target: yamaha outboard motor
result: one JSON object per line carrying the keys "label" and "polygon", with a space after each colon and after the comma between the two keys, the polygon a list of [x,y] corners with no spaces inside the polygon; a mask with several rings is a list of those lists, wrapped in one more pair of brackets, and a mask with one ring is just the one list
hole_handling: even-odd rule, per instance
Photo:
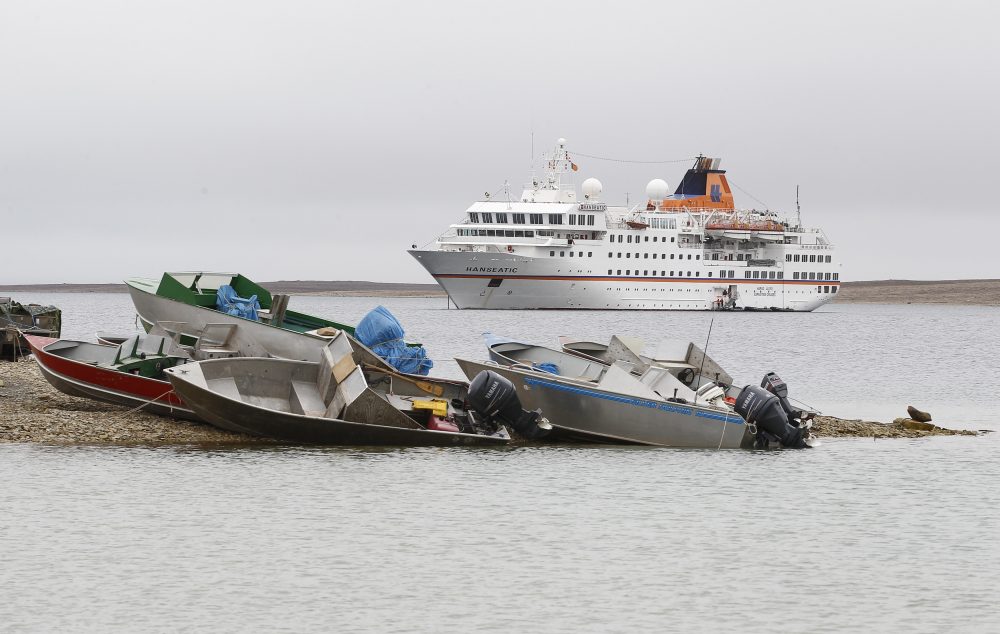
{"label": "yamaha outboard motor", "polygon": [[547,435],[552,428],[548,422],[541,414],[540,410],[529,412],[523,409],[517,395],[514,385],[506,378],[490,370],[483,370],[472,380],[468,393],[468,404],[471,409],[488,420],[501,422],[509,425],[521,436],[528,439],[539,439]]}
{"label": "yamaha outboard motor", "polygon": [[746,420],[748,424],[757,426],[757,444],[765,447],[772,438],[785,447],[794,448],[804,448],[809,446],[806,441],[808,437],[807,428],[793,425],[778,396],[761,387],[747,386],[740,392],[734,407],[737,413]]}
{"label": "yamaha outboard motor", "polygon": [[800,410],[793,409],[788,400],[788,390],[787,385],[775,372],[770,372],[766,374],[761,383],[761,387],[778,397],[780,404],[790,419],[797,419],[801,421],[806,421],[813,417],[813,413]]}

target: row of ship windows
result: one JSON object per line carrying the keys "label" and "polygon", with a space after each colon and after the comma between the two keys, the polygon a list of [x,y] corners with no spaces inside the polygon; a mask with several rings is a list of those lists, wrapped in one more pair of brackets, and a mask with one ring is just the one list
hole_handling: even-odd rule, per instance
{"label": "row of ship windows", "polygon": [[[657,272],[656,270],[642,270],[642,277],[656,276]],[[686,271],[686,277],[700,277],[700,271],[695,271],[692,276],[692,271]],[[624,273],[620,269],[614,274],[612,269],[608,269],[608,275],[616,275],[620,276]],[[685,277],[685,272],[683,271],[676,271],[676,277]],[[668,277],[667,271],[661,270],[659,277]],[[629,276],[633,275],[632,270],[625,270],[624,275]],[[675,277],[675,271],[671,270],[669,273],[669,277]],[[636,276],[640,276],[640,272],[637,268],[634,273]],[[712,272],[708,272],[706,277],[712,278]],[[724,272],[725,271],[720,271],[720,278]]]}
{"label": "row of ship windows", "polygon": [[[491,224],[495,222],[499,224],[506,224],[512,220],[512,224],[524,224],[539,225],[546,224],[542,220],[546,217],[549,225],[563,225],[563,214],[531,214],[499,212],[495,214],[491,212],[469,212],[469,219],[471,223],[477,224],[482,223]],[[567,214],[568,225],[595,226],[595,216],[590,214]]]}
{"label": "row of ship windows", "polygon": [[[536,232],[532,230],[514,230],[458,229],[457,236],[476,236],[503,237],[519,237],[534,238]],[[552,232],[537,231],[539,236],[550,235]]]}
{"label": "row of ship windows", "polygon": [[[784,280],[783,271],[745,271],[745,279],[771,279]],[[735,270],[720,270],[718,277],[722,279],[735,279]],[[656,276],[656,270],[642,270],[642,276]],[[676,271],[676,277],[685,277],[685,271]],[[667,277],[666,271],[660,270],[660,277]],[[631,270],[625,270],[625,276],[633,275]],[[675,277],[675,271],[671,270],[668,277]],[[686,277],[692,277],[692,271],[686,271]],[[693,277],[700,277],[700,271],[695,271]],[[713,272],[709,271],[705,277],[712,278]],[[617,270],[616,275],[622,275],[622,270]],[[636,277],[640,275],[638,268],[635,272]],[[608,274],[613,274],[610,268]]]}
{"label": "row of ship windows", "polygon": [[[657,289],[640,288],[631,289],[629,288],[622,289],[621,287],[615,288],[611,287],[607,287],[606,291],[623,291],[642,291],[646,292]],[[655,303],[650,305],[643,303],[634,305],[638,308],[657,307],[667,307],[674,308],[675,304],[657,304]],[[820,287],[818,285],[816,293],[836,293],[838,288],[826,286]],[[661,292],[685,292],[683,291],[691,292],[692,289],[658,289]],[[678,304],[675,308],[689,308],[691,304]],[[793,293],[797,294],[801,291],[786,291],[786,293]],[[619,308],[623,305],[619,303],[615,306]],[[631,303],[626,306],[632,308],[634,306]],[[605,306],[610,307],[610,302]]]}
{"label": "row of ship windows", "polygon": [[[801,272],[793,272],[793,279],[798,280],[839,280],[839,273]],[[745,271],[745,278],[750,279],[783,279],[783,272],[779,271],[760,272],[756,271]],[[567,251],[559,251],[559,257],[565,257]],[[720,272],[720,277],[727,277],[725,269]],[[550,253],[550,257],[555,257],[556,253],[553,249]],[[695,253],[694,260],[700,260],[700,255]],[[730,270],[728,277],[733,278],[734,271]],[[579,252],[577,257],[584,257],[583,252]],[[592,252],[587,252],[586,257],[592,257]],[[625,258],[631,258],[631,253],[626,253]],[[675,254],[670,254],[670,260],[675,259]],[[692,254],[687,254],[687,259],[692,260]],[[575,252],[570,251],[568,256],[573,257]],[[683,260],[683,253],[676,258]],[[619,252],[616,257],[621,258],[623,254]],[[649,259],[648,252],[642,256]],[[653,259],[657,259],[657,254],[653,253]],[[615,254],[609,252],[609,259]],[[639,259],[639,253],[635,253],[637,259]],[[666,259],[665,253],[662,259]],[[738,255],[737,259],[743,259]]]}
{"label": "row of ship windows", "polygon": [[[821,272],[792,272],[792,280],[798,280],[821,281],[823,280],[834,281],[839,281],[839,273]],[[783,275],[783,271],[749,271],[744,271],[744,279],[761,279],[780,280],[784,279]],[[729,270],[727,276],[727,271],[721,270],[719,274],[719,278],[734,278],[734,270]]]}
{"label": "row of ship windows", "polygon": [[[684,258],[684,254],[679,254],[676,259],[683,260]],[[695,254],[694,259],[699,260],[701,259],[700,254]],[[688,253],[687,256],[688,261],[692,259],[692,254]],[[652,259],[657,259],[658,254],[654,253],[652,255]],[[644,253],[643,257],[649,259],[649,253]],[[630,259],[631,254],[626,252],[625,257]],[[635,254],[636,259],[639,259],[640,255],[637,251]],[[622,257],[622,253],[618,252],[616,257],[621,258]],[[661,259],[667,259],[667,254],[663,254]],[[675,254],[670,254],[670,259],[675,259]],[[609,252],[609,258],[613,257],[613,253]]]}
{"label": "row of ship windows", "polygon": [[830,263],[832,260],[832,256],[828,255],[825,256],[812,254],[808,255],[808,260],[805,254],[801,255],[801,259],[799,254],[786,254],[786,261],[791,262],[823,262]]}
{"label": "row of ship windows", "polygon": [[[824,281],[839,281],[839,273],[806,272],[805,273],[793,272],[793,280]],[[744,279],[779,280],[784,280],[784,271],[755,271],[744,271]],[[722,279],[735,279],[735,270],[720,270],[718,277]],[[642,277],[656,276],[657,270],[642,270]],[[608,275],[623,275],[622,270],[608,269]],[[676,277],[685,277],[685,271],[676,271]],[[626,269],[624,275],[629,276],[633,275],[632,270]],[[668,277],[665,270],[660,270],[660,277]],[[700,271],[694,271],[693,277],[700,277]],[[675,271],[671,270],[668,275],[675,278]],[[686,271],[686,277],[692,277],[692,271]],[[712,278],[713,272],[709,271],[705,277]],[[641,275],[638,269],[633,272],[635,276]]]}
{"label": "row of ship windows", "polygon": [[[556,257],[556,250],[550,250],[550,257]],[[559,257],[566,257],[566,251],[559,251]],[[684,260],[683,254],[680,254],[675,258],[679,260]],[[695,254],[693,259],[700,260],[701,258],[700,254]],[[653,253],[651,258],[656,260],[659,254]],[[632,253],[625,253],[625,258],[631,258]],[[649,260],[649,252],[641,255]],[[670,254],[669,259],[674,260],[676,254]],[[574,252],[569,250],[569,257],[574,257]],[[687,260],[692,260],[692,254],[687,254]],[[616,255],[613,253],[609,252],[608,257],[611,258]],[[587,252],[586,257],[592,257],[592,252]],[[635,253],[635,258],[640,259],[640,253]],[[667,259],[667,254],[662,254],[662,259]],[[621,258],[622,253],[618,252],[616,257]],[[577,257],[584,257],[581,251]],[[742,256],[738,256],[737,259],[742,260]],[[748,254],[747,259],[750,259]]]}
{"label": "row of ship windows", "polygon": [[[633,235],[617,234],[609,234],[609,242],[616,242],[616,235],[617,237],[617,243],[623,243],[623,236],[627,238],[626,243],[633,243]],[[651,237],[647,235],[643,237],[645,242],[649,242]],[[635,238],[635,243],[640,243],[640,236],[636,235]],[[658,237],[653,235],[653,242],[658,242]],[[670,237],[670,242],[675,242],[675,237]],[[666,236],[664,236],[663,242],[666,242]]]}
{"label": "row of ship windows", "polygon": [[839,281],[839,273],[821,272],[802,272],[801,274],[798,272],[793,272],[793,279],[800,280],[816,280]]}
{"label": "row of ship windows", "polygon": [[[692,292],[692,288],[683,289],[667,288],[653,289],[637,287],[633,289],[634,288],[608,287],[607,286],[606,291],[650,291],[650,290],[662,292]],[[822,286],[816,286],[816,293],[837,293],[839,289],[835,286],[831,286],[826,285]],[[794,291],[785,291],[789,293]],[[797,293],[800,291],[795,291],[793,292]]]}

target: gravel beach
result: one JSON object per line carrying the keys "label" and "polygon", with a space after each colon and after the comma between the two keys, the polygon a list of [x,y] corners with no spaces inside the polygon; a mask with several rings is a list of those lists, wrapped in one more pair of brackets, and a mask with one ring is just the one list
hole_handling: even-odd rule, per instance
{"label": "gravel beach", "polygon": [[[162,417],[140,411],[130,411],[123,407],[66,395],[56,390],[42,376],[33,358],[29,357],[16,362],[0,362],[0,443],[89,444],[133,445],[188,444],[275,444],[270,440],[232,433],[207,425]],[[929,425],[927,430],[907,419],[898,419],[892,424],[858,420],[847,420],[821,415],[814,421],[814,432],[820,437],[916,438],[941,435],[977,435],[975,431],[945,429]]]}
{"label": "gravel beach", "polygon": [[31,356],[15,362],[0,362],[0,443],[31,442],[49,444],[101,444],[124,445],[191,444],[268,444],[272,441],[229,432],[204,424],[167,418],[97,401],[65,395],[54,388],[45,380]]}

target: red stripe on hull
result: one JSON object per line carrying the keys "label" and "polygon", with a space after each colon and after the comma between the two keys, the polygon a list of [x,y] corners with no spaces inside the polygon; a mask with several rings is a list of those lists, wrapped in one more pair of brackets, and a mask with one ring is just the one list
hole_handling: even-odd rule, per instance
{"label": "red stripe on hull", "polygon": [[565,276],[514,276],[492,275],[439,274],[432,276],[436,278],[459,279],[492,279],[515,280],[548,281],[592,281],[597,282],[606,281],[611,282],[628,281],[651,282],[715,283],[730,284],[793,284],[814,286],[817,285],[840,285],[841,281],[821,280],[781,280],[759,279],[713,278],[683,278],[635,277],[631,276],[611,277]]}
{"label": "red stripe on hull", "polygon": [[29,339],[29,344],[39,364],[65,377],[84,383],[146,400],[155,400],[159,403],[176,406],[187,409],[186,405],[174,393],[169,382],[125,373],[64,358],[45,352],[43,348],[53,341],[48,341],[40,348],[37,344],[45,340],[35,337],[33,341]]}

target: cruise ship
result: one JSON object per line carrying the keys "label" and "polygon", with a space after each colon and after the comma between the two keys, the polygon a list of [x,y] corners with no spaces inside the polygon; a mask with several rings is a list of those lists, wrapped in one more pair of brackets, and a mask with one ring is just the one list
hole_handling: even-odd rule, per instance
{"label": "cruise ship", "polygon": [[602,184],[593,177],[582,182],[580,198],[571,176],[578,170],[561,138],[552,153],[545,156],[542,177],[533,177],[519,198],[488,196],[468,208],[463,218],[426,247],[409,251],[445,290],[456,307],[466,309],[729,310],[812,311],[834,298],[840,286],[839,267],[834,247],[821,229],[803,227],[798,219],[783,218],[768,210],[737,209],[729,182],[718,158],[697,157],[672,195],[666,182],[656,178],[646,186],[646,202],[633,206],[610,206],[601,200]]}

